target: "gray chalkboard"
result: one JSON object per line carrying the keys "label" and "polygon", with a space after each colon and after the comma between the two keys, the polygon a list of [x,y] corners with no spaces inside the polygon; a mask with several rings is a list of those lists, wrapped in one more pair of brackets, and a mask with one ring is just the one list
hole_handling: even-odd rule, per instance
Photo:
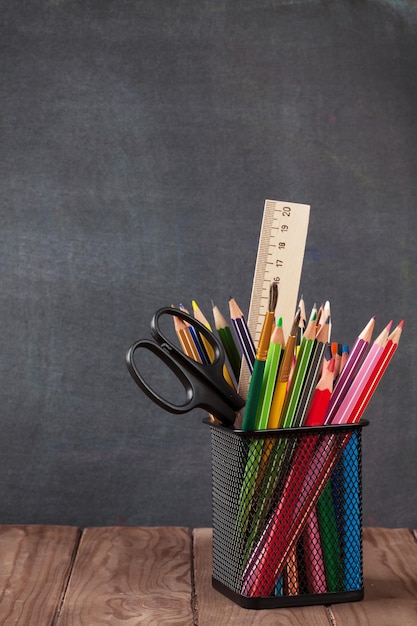
{"label": "gray chalkboard", "polygon": [[232,294],[245,311],[248,307],[264,201],[268,198],[311,204],[311,217],[300,289],[308,306],[329,299],[333,310],[333,340],[350,344],[372,315],[377,315],[377,326],[406,319],[401,345],[365,415],[371,423],[364,433],[363,467],[365,524],[417,527],[415,457],[417,434],[414,366],[416,270],[417,126],[417,11],[413,2],[281,2],[122,0],[2,0],[0,27],[0,195],[1,236],[0,288],[1,438],[0,523],[175,525],[211,525],[210,433],[199,410],[180,418],[161,411],[134,385],[125,367],[125,351],[134,340],[148,335],[150,319],[157,307],[195,300],[209,316],[212,298],[225,313]]}

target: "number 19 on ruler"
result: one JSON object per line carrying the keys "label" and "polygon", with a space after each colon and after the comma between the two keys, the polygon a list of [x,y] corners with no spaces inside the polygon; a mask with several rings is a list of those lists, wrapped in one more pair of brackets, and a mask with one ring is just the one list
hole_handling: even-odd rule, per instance
{"label": "number 19 on ruler", "polygon": [[275,280],[278,284],[279,294],[278,299],[277,316],[282,317],[284,336],[288,336],[296,309],[308,228],[310,209],[308,205],[270,200],[266,199],[261,229],[248,318],[248,324],[256,345],[258,342],[268,304],[270,284]]}

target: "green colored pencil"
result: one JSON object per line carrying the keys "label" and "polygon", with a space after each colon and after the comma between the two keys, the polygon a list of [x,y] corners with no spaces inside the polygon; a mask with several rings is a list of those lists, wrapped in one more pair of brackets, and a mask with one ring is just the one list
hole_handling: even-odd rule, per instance
{"label": "green colored pencil", "polygon": [[274,320],[274,314],[277,302],[278,294],[278,288],[277,283],[273,282],[270,288],[270,294],[267,313],[266,312],[257,350],[252,375],[250,381],[242,425],[242,430],[255,430],[257,412],[259,403],[262,402],[261,395],[263,377]]}
{"label": "green colored pencil", "polygon": [[306,379],[306,375],[316,343],[316,329],[317,309],[315,304],[314,304],[307,327],[303,335],[300,346],[298,351],[295,365],[287,395],[285,400],[279,425],[280,427],[289,428],[294,426],[294,419],[299,402]]}
{"label": "green colored pencil", "polygon": [[268,421],[278,370],[283,343],[282,318],[280,317],[277,324],[272,333],[264,374],[263,386],[264,388],[261,393],[262,401],[259,406],[258,413],[256,420],[256,429],[261,430],[266,429],[268,425]]}
{"label": "green colored pencil", "polygon": [[213,304],[213,315],[216,331],[217,329],[218,334],[224,348],[235,378],[238,382],[240,373],[241,361],[241,356],[237,348],[229,326],[226,320],[217,306]]}
{"label": "green colored pencil", "polygon": [[337,523],[335,513],[331,480],[329,480],[322,492],[316,506],[319,524],[322,550],[326,576],[327,588],[329,592],[336,592],[343,589],[343,578],[344,574],[342,556],[339,541]]}
{"label": "green colored pencil", "polygon": [[292,428],[295,414],[306,378],[306,374],[314,348],[316,341],[315,339],[307,339],[303,337],[292,376],[289,390],[284,405],[282,415],[282,422],[281,427],[286,428]]}

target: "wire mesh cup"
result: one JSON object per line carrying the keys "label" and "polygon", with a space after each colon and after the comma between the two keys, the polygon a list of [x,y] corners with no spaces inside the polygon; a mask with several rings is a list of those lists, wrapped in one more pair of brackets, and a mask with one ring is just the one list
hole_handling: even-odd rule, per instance
{"label": "wire mesh cup", "polygon": [[363,419],[359,424],[308,428],[296,428],[251,432],[229,429],[211,422],[212,468],[213,548],[213,587],[245,608],[269,608],[355,601],[363,599],[361,448],[362,427],[369,423]]}

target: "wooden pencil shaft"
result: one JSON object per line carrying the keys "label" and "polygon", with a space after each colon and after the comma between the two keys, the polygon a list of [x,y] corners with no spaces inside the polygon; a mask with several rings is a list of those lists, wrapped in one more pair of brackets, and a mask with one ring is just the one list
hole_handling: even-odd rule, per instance
{"label": "wooden pencil shaft", "polygon": [[297,358],[288,393],[282,412],[282,416],[280,420],[280,426],[287,428],[292,426],[296,409],[300,396],[307,369],[316,340],[303,338],[299,353]]}
{"label": "wooden pencil shaft", "polygon": [[233,326],[242,349],[243,354],[248,366],[250,372],[252,372],[255,359],[256,353],[255,347],[251,336],[247,327],[243,319],[239,318],[232,321]]}
{"label": "wooden pencil shaft", "polygon": [[242,430],[254,430],[258,406],[260,399],[260,392],[262,385],[263,376],[265,365],[265,361],[263,360],[256,359],[254,365],[249,388],[242,424]]}
{"label": "wooden pencil shaft", "polygon": [[302,389],[293,420],[293,425],[296,427],[304,424],[305,419],[320,373],[321,366],[326,344],[321,342],[316,342],[313,348],[313,350],[307,370],[305,374]]}

